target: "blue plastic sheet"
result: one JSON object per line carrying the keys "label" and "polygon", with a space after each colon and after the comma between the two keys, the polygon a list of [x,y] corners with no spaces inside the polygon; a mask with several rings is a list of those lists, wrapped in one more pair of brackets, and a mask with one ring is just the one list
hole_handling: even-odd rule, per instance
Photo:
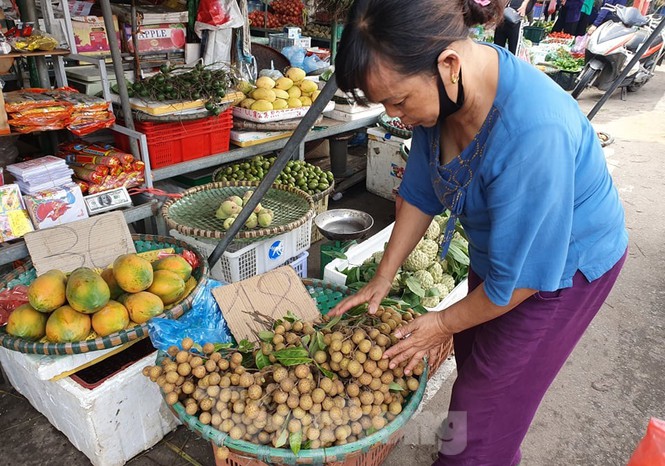
{"label": "blue plastic sheet", "polygon": [[159,318],[153,318],[148,322],[149,336],[154,347],[165,352],[172,345],[179,347],[183,338],[187,337],[192,338],[195,343],[202,346],[206,343],[229,343],[233,341],[230,330],[212,293],[213,289],[223,284],[209,278],[204,287],[202,287],[194,298],[192,308],[182,317],[178,320]]}

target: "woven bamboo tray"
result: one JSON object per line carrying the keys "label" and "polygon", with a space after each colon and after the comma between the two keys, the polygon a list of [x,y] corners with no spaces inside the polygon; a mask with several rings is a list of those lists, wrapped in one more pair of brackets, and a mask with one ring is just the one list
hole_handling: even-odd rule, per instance
{"label": "woven bamboo tray", "polygon": [[[27,340],[8,335],[4,327],[0,327],[0,345],[8,349],[30,354],[61,355],[84,353],[116,347],[148,335],[148,325],[144,323],[106,336],[77,342],[57,343]],[[200,265],[191,273],[197,280],[197,286],[190,292],[188,296],[159,316],[164,318],[177,319],[190,309],[194,298],[197,293],[204,285],[209,272],[207,258],[202,256],[196,249],[179,240],[172,238],[150,235],[132,235],[137,253],[173,247],[178,254],[186,249],[194,253],[198,259]],[[36,277],[36,271],[29,260],[24,267],[16,269],[0,279],[2,289],[10,288],[20,284],[29,286]]]}
{"label": "woven bamboo tray", "polygon": [[[226,235],[222,225],[224,221],[215,217],[215,213],[222,201],[229,196],[236,195],[242,197],[244,193],[250,190],[255,190],[259,186],[259,182],[216,182],[189,189],[183,192],[181,198],[167,201],[162,208],[162,214],[168,226],[185,235],[197,237],[220,239]],[[270,227],[251,230],[241,230],[234,239],[243,240],[260,240],[270,236],[278,235],[292,230],[299,227],[312,218],[314,213],[314,203],[310,195],[299,189],[284,185],[273,185],[260,202],[263,207],[273,210],[274,214],[273,223]]]}
{"label": "woven bamboo tray", "polygon": [[[217,461],[216,465],[239,466],[258,466],[308,464],[338,466],[378,466],[383,462],[393,448],[404,435],[402,429],[415,412],[423,398],[429,376],[434,371],[427,365],[419,379],[420,385],[417,391],[412,393],[401,413],[382,429],[371,435],[350,444],[321,449],[301,450],[297,456],[287,449],[258,445],[242,440],[234,440],[229,435],[199,421],[197,417],[188,415],[185,411],[185,407],[179,402],[170,407],[175,416],[191,430],[197,433],[204,439],[210,441],[215,449],[219,446],[226,446],[230,451],[230,457],[225,461]],[[312,279],[304,279],[303,282],[323,315],[327,314],[337,303],[350,294],[347,287]],[[168,355],[160,351],[157,358],[157,366]]]}

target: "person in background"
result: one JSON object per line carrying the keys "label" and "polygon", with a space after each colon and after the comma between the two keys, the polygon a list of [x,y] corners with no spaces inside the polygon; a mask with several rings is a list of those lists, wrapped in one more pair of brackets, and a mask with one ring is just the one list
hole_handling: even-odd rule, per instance
{"label": "person in background", "polygon": [[[588,29],[587,34],[591,35],[598,27],[606,21],[610,19],[610,12],[607,10],[601,7],[596,18]],[[605,0],[602,6],[611,5],[621,5],[625,6],[628,0]]]}
{"label": "person in background", "polygon": [[[543,3],[543,12],[544,18],[543,16],[544,21],[554,21],[559,10],[561,5],[561,0],[555,0],[549,4],[546,2]],[[550,7],[551,4],[551,9]]]}
{"label": "person in background", "polygon": [[515,466],[521,461],[520,446],[545,393],[608,296],[627,255],[628,236],[621,202],[595,131],[575,100],[542,72],[498,45],[475,42],[469,38],[469,28],[482,24],[496,24],[503,15],[506,0],[355,0],[349,11],[335,61],[338,88],[384,105],[388,114],[414,126],[411,149],[399,191],[402,201],[388,245],[372,280],[354,295],[343,300],[329,314],[332,318],[366,302],[368,314],[375,314],[391,287],[397,271],[418,244],[435,216],[447,210],[451,213],[443,235],[441,251],[444,258],[459,219],[469,239],[470,266],[467,296],[444,310],[422,314],[393,334],[399,341],[382,355],[391,368],[402,367],[407,377],[426,355],[435,354],[452,334],[457,371],[446,421],[438,437],[440,450],[435,466]]}
{"label": "person in background", "polygon": [[583,36],[587,34],[587,28],[590,23],[590,20],[594,5],[594,0],[584,0],[581,10],[581,12],[576,31],[574,35],[577,36]]}
{"label": "person in background", "polygon": [[[564,32],[571,35],[575,35],[577,31],[577,25],[579,21],[584,0],[562,0],[559,15],[552,29],[552,32]],[[550,5],[550,9],[552,8],[552,4],[556,0],[551,0]]]}
{"label": "person in background", "polygon": [[[494,43],[495,44],[504,48],[508,43],[508,48],[512,54],[516,54],[520,33],[521,23],[513,24],[507,21],[504,21],[495,28]],[[515,9],[522,18],[530,14],[533,9],[535,0],[511,0],[509,6]]]}

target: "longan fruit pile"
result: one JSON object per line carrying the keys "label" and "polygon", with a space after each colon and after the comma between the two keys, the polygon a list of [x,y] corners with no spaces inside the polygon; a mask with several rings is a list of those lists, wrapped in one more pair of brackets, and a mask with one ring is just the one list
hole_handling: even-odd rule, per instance
{"label": "longan fruit pile", "polygon": [[[277,447],[295,443],[311,449],[342,445],[356,441],[383,428],[400,414],[409,394],[417,390],[425,366],[421,360],[410,378],[404,374],[405,362],[391,370],[388,359],[383,359],[384,352],[399,340],[392,333],[402,325],[414,319],[417,314],[411,309],[405,311],[381,306],[374,316],[364,313],[335,320],[324,318],[322,324],[283,319],[275,322],[272,331],[260,332],[261,346],[246,354],[229,348],[217,350],[213,343],[205,343],[199,353],[193,350],[194,342],[188,338],[182,339],[181,348],[172,346],[159,366],[145,367],[144,374],[160,386],[169,405],[181,402],[189,415],[198,417],[200,422],[226,433],[233,439]],[[284,359],[285,350],[306,351],[307,358]],[[268,361],[264,367],[258,369],[257,362],[262,357]],[[218,455],[228,455],[228,449],[218,448]]]}

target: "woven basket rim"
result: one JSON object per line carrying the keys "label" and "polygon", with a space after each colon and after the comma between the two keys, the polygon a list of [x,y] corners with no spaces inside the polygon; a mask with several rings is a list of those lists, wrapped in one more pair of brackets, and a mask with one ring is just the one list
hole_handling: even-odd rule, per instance
{"label": "woven basket rim", "polygon": [[[103,337],[75,342],[42,342],[23,339],[9,335],[4,327],[0,327],[0,345],[8,349],[30,354],[59,355],[67,355],[84,353],[116,347],[137,339],[148,336],[148,327],[147,322]],[[132,234],[132,240],[137,241],[149,241],[167,243],[186,249],[194,253],[199,261],[200,277],[195,288],[190,292],[188,296],[175,306],[156,317],[161,318],[177,319],[191,308],[195,296],[205,284],[209,273],[207,259],[195,248],[176,238],[156,235]],[[4,289],[7,282],[33,269],[32,263],[29,259],[24,265],[1,277],[3,281],[0,289]]]}
{"label": "woven basket rim", "polygon": [[[169,209],[183,198],[196,193],[216,189],[222,189],[226,187],[250,187],[257,188],[261,182],[237,181],[231,182],[215,182],[191,188],[184,191],[181,198],[177,199],[169,199],[162,207],[161,212],[168,226],[185,235],[204,238],[208,238],[221,239],[225,236],[224,232],[213,230],[205,230],[180,224],[173,220],[169,214]],[[301,226],[314,217],[315,204],[311,196],[305,192],[295,187],[279,184],[281,185],[272,185],[269,189],[279,190],[291,193],[304,198],[307,202],[309,206],[309,210],[300,218],[285,225],[270,227],[247,231],[242,230],[237,233],[234,239],[261,239],[265,237],[278,235],[295,229]]]}
{"label": "woven basket rim", "polygon": [[[428,379],[429,367],[425,363],[425,368],[419,379],[419,387],[410,397],[400,414],[391,422],[373,434],[350,444],[326,448],[302,450],[296,456],[291,450],[283,448],[276,448],[254,444],[243,440],[234,440],[228,435],[208,425],[201,424],[196,417],[187,414],[181,401],[170,407],[179,420],[193,431],[199,433],[204,439],[212,441],[216,446],[225,446],[235,452],[252,456],[261,461],[272,463],[276,462],[287,464],[311,464],[315,462],[341,461],[350,456],[366,452],[380,443],[385,444],[411,419],[423,398]],[[347,286],[337,285],[315,279],[303,279],[302,282],[307,286],[321,287],[349,294]],[[163,358],[169,356],[164,352],[159,350],[156,363],[159,364]]]}
{"label": "woven basket rim", "polygon": [[412,137],[413,132],[405,129],[398,128],[388,123],[387,119],[390,118],[386,112],[382,112],[379,116],[377,121],[379,125],[385,129],[390,133],[396,136],[400,137],[404,139],[408,139]]}
{"label": "woven basket rim", "polygon": [[[319,193],[313,194],[309,194],[312,198],[315,203],[322,199],[326,196],[331,194],[334,190],[335,186],[335,182],[334,180],[329,184],[329,188]],[[212,178],[213,182],[216,182],[217,174],[225,167],[223,166],[218,168],[213,171]],[[272,187],[281,185],[277,183],[273,183]]]}

